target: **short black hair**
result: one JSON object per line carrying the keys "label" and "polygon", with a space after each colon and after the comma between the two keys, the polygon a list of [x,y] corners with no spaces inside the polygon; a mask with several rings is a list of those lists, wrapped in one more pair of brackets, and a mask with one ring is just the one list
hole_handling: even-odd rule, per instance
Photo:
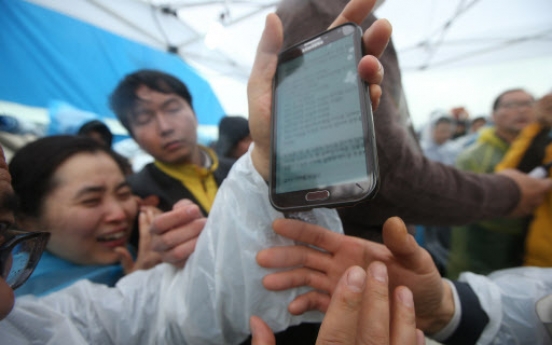
{"label": "short black hair", "polygon": [[90,153],[103,152],[109,155],[115,162],[124,176],[125,168],[120,160],[112,150],[91,138],[82,136],[58,135],[40,138],[26,145],[17,151],[9,163],[9,171],[12,177],[12,185],[18,201],[16,216],[20,215],[37,218],[41,215],[43,201],[48,194],[56,187],[52,178],[56,170],[69,158],[80,153]]}
{"label": "short black hair", "polygon": [[486,123],[487,121],[488,123],[488,120],[486,116],[481,115],[476,117],[471,120],[470,125],[473,125],[474,123],[482,121]]}
{"label": "short black hair", "polygon": [[435,122],[434,127],[435,127],[440,124],[443,123],[449,124],[453,124],[453,118],[448,116],[440,116]]}
{"label": "short black hair", "polygon": [[87,136],[91,133],[95,132],[99,134],[105,143],[107,147],[111,147],[113,139],[113,135],[108,126],[104,123],[98,120],[92,120],[83,124],[79,129],[77,133],[78,135]]}
{"label": "short black hair", "polygon": [[219,123],[219,136],[215,146],[215,150],[218,155],[222,157],[229,157],[231,152],[240,141],[250,135],[248,119],[241,116],[224,116]]}
{"label": "short black hair", "polygon": [[173,93],[185,99],[193,110],[192,97],[186,85],[176,77],[161,71],[157,70],[142,69],[127,75],[121,80],[109,98],[110,107],[116,115],[120,122],[132,136],[129,118],[132,114],[133,109],[139,99],[136,95],[136,90],[143,85],[155,91],[167,94]]}
{"label": "short black hair", "polygon": [[499,108],[500,102],[505,95],[514,92],[528,92],[521,88],[513,88],[515,89],[510,89],[505,91],[498,95],[493,104],[492,110],[495,111]]}

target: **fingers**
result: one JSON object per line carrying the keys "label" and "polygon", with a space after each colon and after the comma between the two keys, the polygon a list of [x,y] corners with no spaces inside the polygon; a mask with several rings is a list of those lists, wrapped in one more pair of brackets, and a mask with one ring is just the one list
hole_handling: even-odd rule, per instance
{"label": "fingers", "polygon": [[374,112],[379,106],[380,101],[382,94],[382,90],[380,85],[371,84],[369,87],[370,99],[371,99],[372,109]]}
{"label": "fingers", "polygon": [[552,191],[552,179],[548,178],[544,179],[542,179],[541,182],[542,188],[546,191]]}
{"label": "fingers", "polygon": [[152,236],[151,243],[152,249],[158,252],[164,252],[176,247],[189,241],[197,238],[203,229],[207,220],[206,218],[198,218],[182,225],[177,225],[171,228],[159,235]]}
{"label": "fingers", "polygon": [[304,286],[309,286],[315,289],[331,293],[333,290],[333,286],[328,278],[324,273],[306,268],[297,268],[289,271],[279,272],[270,274],[264,277],[262,281],[265,288],[274,291],[280,291],[292,288]]}
{"label": "fingers", "polygon": [[384,244],[394,253],[392,254],[408,255],[416,251],[417,244],[410,241],[410,237],[405,224],[399,217],[391,217],[384,223],[383,230],[383,234]]}
{"label": "fingers", "polygon": [[150,195],[150,196],[143,198],[139,199],[139,205],[142,206],[150,206],[157,207],[160,201],[159,197],[155,195]]}
{"label": "fingers", "polygon": [[160,255],[162,261],[175,265],[180,267],[184,265],[188,258],[195,249],[198,237],[205,225],[206,221],[201,212],[198,206],[189,200],[183,199],[178,202],[173,206],[173,210],[157,216],[151,223],[150,229],[151,235],[150,248]]}
{"label": "fingers", "polygon": [[366,272],[361,268],[357,266],[353,266],[347,270],[340,280],[331,301],[327,312],[324,318],[321,326],[316,344],[318,345],[327,344],[355,344],[355,340],[357,332],[357,326],[363,299],[363,294],[366,282]]}
{"label": "fingers", "polygon": [[325,250],[329,252],[335,252],[339,247],[343,236],[318,226],[297,220],[285,219],[278,219],[273,222],[273,228],[276,233],[290,239],[311,245]]}
{"label": "fingers", "polygon": [[138,220],[139,230],[139,244],[142,249],[142,247],[146,248],[149,247],[151,240],[150,228],[155,217],[155,212],[153,207],[147,206],[141,206]]}
{"label": "fingers", "polygon": [[428,267],[425,263],[429,254],[418,245],[415,240],[414,237],[409,234],[403,221],[397,217],[392,217],[385,222],[383,228],[383,241],[386,246],[401,263],[403,265],[408,268],[412,267],[419,268],[423,268]]}
{"label": "fingers", "polygon": [[268,64],[270,65],[274,57],[277,56],[281,48],[283,41],[283,29],[280,20],[276,14],[272,13],[267,16],[264,30],[257,49],[257,53],[253,70],[251,71],[259,72],[268,79],[273,80],[269,73],[265,73],[264,68]]}
{"label": "fingers", "polygon": [[377,109],[382,92],[380,84],[382,83],[384,76],[384,69],[381,63],[376,57],[380,57],[383,53],[389,41],[392,30],[390,23],[384,19],[379,19],[368,28],[363,35],[363,39],[366,55],[361,60],[358,67],[358,72],[362,79],[370,85],[370,94],[373,110]]}
{"label": "fingers", "polygon": [[269,175],[270,157],[270,139],[272,96],[272,81],[276,71],[279,52],[283,42],[283,29],[279,18],[274,14],[269,14],[266,19],[265,28],[258,46],[255,61],[248,82],[247,89],[249,113],[249,124],[251,135],[255,144],[251,154],[253,164],[255,168],[264,179],[268,180]]}
{"label": "fingers", "polygon": [[418,337],[416,329],[416,322],[412,292],[407,287],[401,286],[396,288],[393,294],[393,299],[391,317],[390,344],[413,344],[417,343]]}
{"label": "fingers", "polygon": [[153,235],[151,241],[151,248],[160,254],[163,261],[180,266],[184,264],[187,259],[194,251],[198,238],[204,227],[206,222],[206,218],[198,218],[187,224],[173,228],[160,235]]}
{"label": "fingers", "polygon": [[424,334],[421,330],[417,329],[416,330],[416,344],[419,345],[425,345],[426,343]]}
{"label": "fingers", "polygon": [[376,1],[374,0],[351,0],[345,7],[336,19],[332,23],[329,28],[332,28],[345,23],[349,22],[353,22],[360,25],[365,18],[369,15],[373,8]]}
{"label": "fingers", "polygon": [[[380,57],[383,53],[390,39],[392,31],[392,26],[386,19],[378,19],[364,32],[363,36],[364,54],[367,54],[360,60],[358,71],[362,79],[370,85],[370,96],[373,110],[378,108],[382,92],[380,85],[383,79],[384,70],[381,64],[376,57]],[[328,28],[332,28],[350,21],[360,25],[373,8],[375,1],[369,0],[351,0],[345,7],[341,13]]]}
{"label": "fingers", "polygon": [[358,320],[359,326],[357,337],[357,342],[361,344],[367,344],[371,343],[378,344],[389,344],[389,330],[390,312],[387,268],[383,263],[376,261],[369,265],[367,270],[366,287],[363,296],[363,300],[362,309]]}
{"label": "fingers", "polygon": [[377,58],[373,56],[367,55],[362,58],[358,66],[358,71],[359,75],[369,86],[369,92],[373,111],[378,108],[380,100],[382,93],[382,89],[380,85],[382,83],[384,75],[384,71],[383,67]]}
{"label": "fingers", "polygon": [[179,267],[183,267],[190,255],[194,252],[197,241],[197,237],[175,247],[168,251],[160,253],[163,262],[169,263]]}
{"label": "fingers", "polygon": [[290,267],[303,266],[317,270],[322,271],[331,264],[332,259],[330,254],[308,247],[300,245],[294,246],[284,246],[274,247],[262,250],[257,254],[256,259],[257,263],[262,267],[269,268],[286,268]]}
{"label": "fingers", "polygon": [[123,271],[127,274],[131,273],[134,269],[134,261],[131,254],[130,253],[127,248],[123,247],[117,247],[113,250],[117,253],[121,266],[123,267]]}
{"label": "fingers", "polygon": [[191,205],[195,205],[191,200],[187,199],[182,199],[178,201],[172,206],[173,210],[176,209],[185,207]]}
{"label": "fingers", "polygon": [[[257,49],[256,55],[248,83],[248,97],[250,108],[253,107],[256,111],[259,105],[263,105],[269,108],[264,110],[270,111],[271,104],[266,104],[263,101],[259,102],[258,97],[263,96],[271,96],[272,92],[272,81],[276,70],[278,58],[278,54],[281,48],[283,41],[283,29],[280,20],[276,15],[272,13],[267,16],[263,33]],[[251,130],[257,129],[251,126]],[[253,135],[253,140],[257,139]]]}
{"label": "fingers", "polygon": [[548,178],[540,179],[533,178],[526,174],[514,169],[505,169],[497,173],[506,176],[514,180],[521,192],[521,198],[517,207],[525,208],[527,210],[538,206],[544,200],[546,193],[552,190],[552,179]]}
{"label": "fingers", "polygon": [[162,234],[176,227],[183,226],[195,220],[203,217],[200,210],[198,206],[192,203],[188,205],[180,205],[179,207],[175,207],[172,211],[166,212],[156,217],[153,221],[150,230],[153,234]]}
{"label": "fingers", "polygon": [[260,318],[256,316],[250,316],[250,327],[252,335],[252,345],[276,345],[275,337],[272,331],[264,321]]}
{"label": "fingers", "polygon": [[365,50],[365,54],[380,57],[383,53],[389,42],[392,32],[392,27],[389,21],[385,19],[378,19],[365,31],[363,35],[363,39]]}
{"label": "fingers", "polygon": [[129,273],[134,270],[146,268],[145,265],[151,263],[150,259],[156,260],[157,255],[153,252],[151,247],[152,237],[150,230],[156,211],[155,207],[147,206],[141,206],[138,220],[139,232],[139,239],[138,250],[136,258],[136,262],[134,262],[131,269],[125,269],[125,273]]}
{"label": "fingers", "polygon": [[366,272],[358,266],[350,267],[341,278],[328,308],[319,333],[317,344],[390,344],[394,345],[413,344],[423,344],[425,341],[422,333],[416,330],[416,323],[413,296],[410,290],[405,287],[399,287],[394,291],[392,303],[390,305],[387,269],[383,263],[376,261],[370,264]]}
{"label": "fingers", "polygon": [[293,315],[300,315],[308,311],[317,310],[323,313],[326,313],[330,303],[330,295],[326,294],[322,292],[313,290],[299,296],[294,299],[288,306],[288,311]]}
{"label": "fingers", "polygon": [[375,86],[379,86],[383,80],[384,72],[383,67],[377,58],[371,55],[367,55],[362,58],[359,64],[358,68],[358,72],[360,76],[363,80],[369,84],[379,84]]}

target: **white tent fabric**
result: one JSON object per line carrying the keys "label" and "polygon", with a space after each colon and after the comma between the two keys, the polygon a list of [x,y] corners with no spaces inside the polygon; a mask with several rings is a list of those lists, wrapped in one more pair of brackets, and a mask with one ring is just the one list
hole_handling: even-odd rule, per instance
{"label": "white tent fabric", "polygon": [[[228,113],[240,113],[247,116],[245,87],[266,14],[274,10],[278,1],[274,0],[77,0],[68,1],[46,0],[27,0],[80,19],[118,34],[163,50],[173,49],[208,79]],[[410,71],[429,71],[477,66],[487,66],[532,58],[552,58],[552,0],[446,0],[386,0],[376,12],[377,16],[389,19],[394,28],[393,37],[403,73],[406,77]]]}
{"label": "white tent fabric", "polygon": [[501,0],[461,0],[449,1],[423,0],[413,1],[389,0],[376,12],[379,16],[387,18],[392,22],[394,29],[393,37],[403,70],[449,67],[461,67],[469,65],[488,64],[517,59],[547,55],[552,55],[552,0],[542,0],[505,1]]}

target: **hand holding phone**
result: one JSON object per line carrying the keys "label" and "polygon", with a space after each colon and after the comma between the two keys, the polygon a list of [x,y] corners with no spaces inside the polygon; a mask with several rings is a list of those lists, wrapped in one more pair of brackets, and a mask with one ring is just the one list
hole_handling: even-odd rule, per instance
{"label": "hand holding phone", "polygon": [[303,42],[279,54],[277,71],[274,79],[270,189],[270,198],[274,207],[282,211],[295,211],[324,206],[328,207],[355,203],[375,195],[379,179],[371,105],[367,86],[357,73],[357,67],[362,55],[361,29],[353,23],[346,23]]}

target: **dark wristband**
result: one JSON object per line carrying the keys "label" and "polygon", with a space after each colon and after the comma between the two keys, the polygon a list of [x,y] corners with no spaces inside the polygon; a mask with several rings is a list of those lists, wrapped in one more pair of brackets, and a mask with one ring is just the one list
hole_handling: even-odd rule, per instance
{"label": "dark wristband", "polygon": [[445,345],[466,345],[475,344],[483,332],[489,321],[489,318],[487,314],[482,308],[478,298],[471,287],[466,283],[456,281],[452,281],[457,291],[461,306],[462,313],[460,317],[460,323],[452,335],[443,342]]}

